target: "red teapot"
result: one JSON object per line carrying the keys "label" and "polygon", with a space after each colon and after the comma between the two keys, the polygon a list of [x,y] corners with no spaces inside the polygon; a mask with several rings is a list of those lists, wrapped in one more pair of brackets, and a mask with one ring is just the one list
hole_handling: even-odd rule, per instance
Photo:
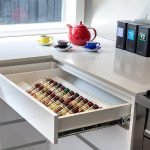
{"label": "red teapot", "polygon": [[[69,38],[70,42],[74,44],[74,45],[78,45],[81,46],[86,45],[86,42],[89,41],[93,41],[96,37],[97,34],[95,29],[93,28],[87,28],[83,23],[82,25],[82,21],[81,20],[80,25],[76,25],[75,27],[70,26],[72,25],[67,24],[67,26],[69,29]],[[90,29],[92,29],[94,32],[94,36],[91,40],[91,34],[89,30]]]}

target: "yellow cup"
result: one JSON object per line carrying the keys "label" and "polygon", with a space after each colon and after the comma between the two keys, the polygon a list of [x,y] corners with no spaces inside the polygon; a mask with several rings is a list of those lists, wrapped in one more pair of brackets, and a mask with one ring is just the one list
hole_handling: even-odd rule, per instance
{"label": "yellow cup", "polygon": [[52,42],[53,38],[52,36],[51,36],[44,35],[40,36],[39,42],[42,44],[47,44]]}

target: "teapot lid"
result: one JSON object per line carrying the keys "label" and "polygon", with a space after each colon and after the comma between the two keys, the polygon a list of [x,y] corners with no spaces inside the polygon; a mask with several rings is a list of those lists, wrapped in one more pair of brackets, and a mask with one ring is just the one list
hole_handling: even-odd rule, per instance
{"label": "teapot lid", "polygon": [[77,28],[84,28],[82,27],[86,28],[86,27],[82,22],[81,20],[79,25],[76,25]]}

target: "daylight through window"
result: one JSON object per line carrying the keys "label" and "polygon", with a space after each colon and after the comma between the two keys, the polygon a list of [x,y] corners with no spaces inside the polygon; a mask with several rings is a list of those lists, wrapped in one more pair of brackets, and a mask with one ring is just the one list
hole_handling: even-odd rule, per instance
{"label": "daylight through window", "polygon": [[62,17],[63,0],[0,0],[0,25],[23,24],[39,23],[56,22],[61,22],[63,18]]}

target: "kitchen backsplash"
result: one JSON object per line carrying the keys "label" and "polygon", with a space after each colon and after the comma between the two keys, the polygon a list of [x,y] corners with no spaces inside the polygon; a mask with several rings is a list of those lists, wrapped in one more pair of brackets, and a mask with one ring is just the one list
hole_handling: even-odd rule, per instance
{"label": "kitchen backsplash", "polygon": [[117,20],[135,20],[142,21],[150,23],[150,1],[148,0],[86,0],[85,9],[85,23],[88,25],[93,27],[97,29],[98,33],[99,36],[115,41],[116,39]]}

